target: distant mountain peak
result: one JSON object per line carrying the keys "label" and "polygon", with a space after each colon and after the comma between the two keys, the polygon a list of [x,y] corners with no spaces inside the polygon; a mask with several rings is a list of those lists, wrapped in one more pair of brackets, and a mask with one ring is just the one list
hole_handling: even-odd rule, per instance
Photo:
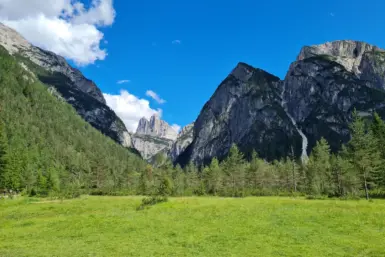
{"label": "distant mountain peak", "polygon": [[178,135],[178,133],[166,122],[160,119],[160,116],[157,114],[155,114],[150,117],[150,120],[144,117],[140,119],[136,132],[138,134],[143,135],[147,135],[162,138],[171,140],[175,141]]}

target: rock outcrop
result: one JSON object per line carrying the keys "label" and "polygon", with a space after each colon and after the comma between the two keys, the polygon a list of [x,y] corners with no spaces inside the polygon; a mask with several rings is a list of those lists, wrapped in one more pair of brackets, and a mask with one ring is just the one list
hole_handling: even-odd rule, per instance
{"label": "rock outcrop", "polygon": [[244,63],[240,63],[220,85],[211,98],[205,105],[194,125],[194,138],[192,143],[176,161],[183,165],[190,161],[200,164],[209,162],[214,157],[222,158],[226,155],[232,144],[237,144],[240,149],[247,154],[256,149],[262,156],[270,159],[285,156],[293,144],[299,153],[301,138],[292,122],[281,105],[281,82],[279,78],[259,69],[254,68]]}
{"label": "rock outcrop", "polygon": [[42,82],[50,87],[54,87],[59,94],[70,104],[74,107],[80,116],[101,132],[127,147],[132,147],[131,136],[124,124],[111,109],[107,106],[102,93],[94,82],[84,77],[80,71],[70,66],[64,58],[53,53],[32,45],[14,30],[0,23],[0,45],[4,47],[12,55],[18,60],[23,67],[33,73]]}
{"label": "rock outcrop", "polygon": [[139,122],[138,127],[136,131],[136,134],[143,135],[147,135],[155,137],[163,138],[168,139],[173,141],[176,140],[176,139],[178,135],[176,131],[166,122],[160,119],[158,115],[152,115],[149,121],[143,117]]}
{"label": "rock outcrop", "polygon": [[169,149],[171,149],[172,145],[173,145],[174,141],[169,139],[156,137],[155,136],[140,134],[136,134],[132,135],[132,141],[134,148],[138,150],[141,155],[145,160],[149,160],[151,159],[157,154],[161,152],[166,153],[168,153]]}
{"label": "rock outcrop", "polygon": [[192,143],[193,139],[193,133],[194,123],[193,123],[184,127],[180,132],[176,140],[173,144],[168,154],[173,161],[177,161],[176,160],[183,151]]}
{"label": "rock outcrop", "polygon": [[149,160],[157,154],[161,152],[168,153],[172,147],[178,136],[177,132],[166,122],[160,119],[158,115],[152,115],[149,121],[144,117],[140,120],[135,134],[132,137],[133,146],[139,151],[144,159]]}
{"label": "rock outcrop", "polygon": [[348,128],[354,108],[363,116],[371,116],[374,111],[385,117],[385,51],[379,48],[359,41],[337,41],[316,46],[304,47],[301,51],[296,61],[292,63],[286,76],[283,81],[267,72],[252,67],[246,64],[240,63],[220,85],[212,97],[204,106],[194,126],[194,139],[190,146],[179,156],[177,161],[183,165],[190,161],[200,164],[209,162],[213,157],[225,158],[232,143],[237,144],[242,151],[247,154],[255,149],[261,157],[271,160],[287,156],[293,149],[294,153],[305,161],[310,151],[317,141],[322,137],[326,138],[329,142],[333,151],[339,150],[342,143],[347,142],[350,136]]}

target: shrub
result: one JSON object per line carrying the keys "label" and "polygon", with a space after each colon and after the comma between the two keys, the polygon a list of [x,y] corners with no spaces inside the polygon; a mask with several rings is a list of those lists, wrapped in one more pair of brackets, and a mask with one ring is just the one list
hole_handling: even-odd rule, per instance
{"label": "shrub", "polygon": [[311,200],[324,200],[328,199],[328,197],[324,195],[308,195],[307,194],[306,199]]}
{"label": "shrub", "polygon": [[147,207],[158,204],[163,202],[167,202],[168,200],[169,199],[165,196],[153,196],[151,197],[146,197],[142,199],[142,203],[137,208],[137,210],[142,210],[146,208]]}

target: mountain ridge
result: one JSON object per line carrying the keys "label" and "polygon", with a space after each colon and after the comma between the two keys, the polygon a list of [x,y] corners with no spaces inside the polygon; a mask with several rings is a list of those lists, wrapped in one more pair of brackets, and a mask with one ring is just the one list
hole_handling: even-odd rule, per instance
{"label": "mountain ridge", "polygon": [[23,68],[33,72],[38,79],[49,87],[53,86],[62,97],[70,104],[74,106],[80,116],[101,132],[126,147],[132,147],[131,136],[121,119],[108,107],[101,91],[93,81],[84,77],[82,73],[77,69],[70,66],[64,58],[52,52],[44,50],[31,44],[16,31],[0,23],[0,44],[23,65]]}
{"label": "mountain ridge", "polygon": [[197,164],[207,164],[213,157],[224,158],[234,142],[241,150],[247,155],[255,149],[260,156],[269,160],[277,159],[289,156],[292,152],[306,162],[309,151],[321,137],[325,137],[330,143],[333,151],[337,151],[343,142],[349,139],[348,124],[351,120],[351,112],[356,108],[361,114],[377,112],[385,118],[382,101],[385,101],[385,53],[383,49],[363,42],[346,40],[331,42],[319,45],[303,47],[296,60],[290,66],[283,81],[272,74],[242,62],[238,63],[225,80],[221,83],[202,109],[194,126],[194,138],[192,143],[178,159],[177,163],[184,165],[191,161]]}
{"label": "mountain ridge", "polygon": [[165,154],[173,160],[175,160],[180,153],[191,142],[192,128],[191,124],[185,127],[178,133],[166,122],[160,119],[159,115],[155,114],[150,117],[150,120],[144,117],[140,119],[136,132],[132,136],[133,146],[141,153],[143,158],[150,161],[158,154]]}

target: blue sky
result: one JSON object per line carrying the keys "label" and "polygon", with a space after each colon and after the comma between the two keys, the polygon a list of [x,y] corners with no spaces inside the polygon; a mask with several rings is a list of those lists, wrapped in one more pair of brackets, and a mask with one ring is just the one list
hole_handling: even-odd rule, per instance
{"label": "blue sky", "polygon": [[[76,25],[80,22],[96,25],[102,23],[107,26],[96,27],[105,34],[100,46],[109,53],[105,59],[80,68],[86,76],[95,81],[103,92],[117,96],[122,88],[139,99],[149,99],[152,110],[162,109],[162,117],[171,124],[186,125],[196,119],[201,109],[220,83],[240,61],[265,70],[283,78],[291,62],[294,61],[302,46],[317,44],[340,39],[351,39],[364,41],[385,48],[385,1],[381,0],[360,1],[356,0],[326,0],[322,1],[306,0],[271,0],[267,1],[249,0],[197,0],[193,1],[167,0],[128,1],[124,0],[87,0],[86,7],[93,1],[95,8],[92,12],[77,12],[86,14],[74,21]],[[70,47],[58,48],[58,41],[53,41],[51,45],[45,44],[49,38],[36,37],[30,28],[22,34],[34,43],[65,55]],[[167,102],[159,104],[145,94],[148,89],[154,91]],[[83,40],[86,44],[93,41],[84,41],[82,36],[73,32],[74,39],[67,44],[72,46]],[[68,56],[81,56],[76,47]],[[49,33],[55,33],[62,40],[61,31],[49,29]],[[103,53],[99,52],[91,58],[102,59]],[[15,23],[14,28],[23,33],[23,27]],[[130,83],[117,84],[117,80],[130,80]],[[108,7],[108,3],[112,4],[117,17]],[[106,4],[98,9],[97,5],[102,2]],[[55,4],[61,2],[70,0],[54,0]],[[19,2],[23,0],[13,0],[9,4]],[[87,34],[95,38],[94,32]],[[40,10],[45,12],[46,17],[50,17],[48,12]],[[18,22],[20,17],[13,17]]]}

